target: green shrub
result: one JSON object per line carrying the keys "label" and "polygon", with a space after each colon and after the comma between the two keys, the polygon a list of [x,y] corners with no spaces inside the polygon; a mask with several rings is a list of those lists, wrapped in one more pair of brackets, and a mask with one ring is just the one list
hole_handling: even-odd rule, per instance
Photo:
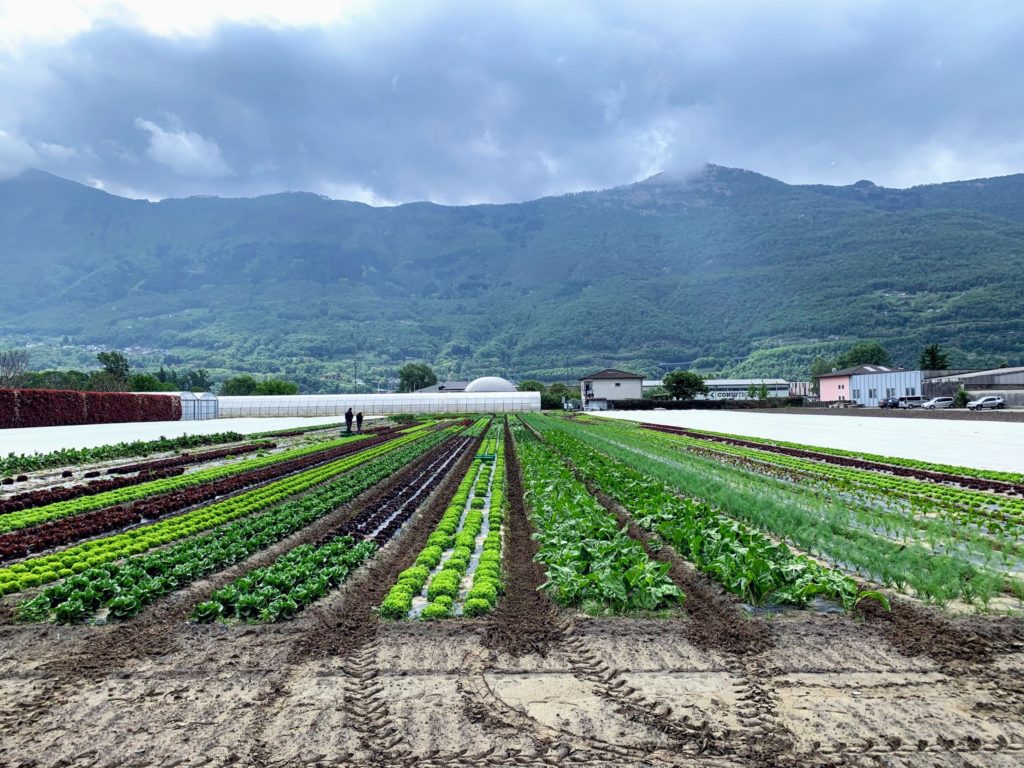
{"label": "green shrub", "polygon": [[442,605],[450,609],[453,605],[454,601],[452,597],[448,595],[438,595],[433,602],[437,604]]}

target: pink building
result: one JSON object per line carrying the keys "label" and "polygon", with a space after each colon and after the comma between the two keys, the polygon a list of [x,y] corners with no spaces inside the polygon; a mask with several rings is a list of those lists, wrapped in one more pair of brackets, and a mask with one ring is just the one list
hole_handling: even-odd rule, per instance
{"label": "pink building", "polygon": [[[866,393],[856,389],[851,392],[851,383],[854,376],[862,377],[872,375],[902,372],[902,369],[896,369],[885,366],[865,364],[839,370],[835,370],[817,377],[819,385],[819,398],[821,402],[855,401],[862,405],[877,405],[877,396],[872,395],[874,401],[869,403],[864,400]],[[863,382],[859,377],[857,387],[863,389]],[[908,388],[906,394],[912,393]],[[913,394],[918,394],[916,389]],[[897,392],[893,388],[892,393]]]}
{"label": "pink building", "polygon": [[850,378],[852,371],[857,369],[846,369],[818,376],[819,388],[819,399],[823,402],[850,400]]}

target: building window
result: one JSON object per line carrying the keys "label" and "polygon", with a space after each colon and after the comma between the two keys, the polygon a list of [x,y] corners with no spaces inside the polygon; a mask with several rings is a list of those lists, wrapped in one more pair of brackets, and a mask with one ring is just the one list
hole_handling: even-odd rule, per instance
{"label": "building window", "polygon": [[909,387],[905,389],[905,395],[910,396],[915,396],[916,394],[916,388],[912,387]]}
{"label": "building window", "polygon": [[886,397],[894,397],[895,395],[895,388],[887,388],[886,391]]}
{"label": "building window", "polygon": [[852,395],[854,399],[859,399],[860,397],[860,391],[859,389],[855,389],[852,391]]}
{"label": "building window", "polygon": [[869,399],[873,399],[877,398],[877,389],[869,389]]}

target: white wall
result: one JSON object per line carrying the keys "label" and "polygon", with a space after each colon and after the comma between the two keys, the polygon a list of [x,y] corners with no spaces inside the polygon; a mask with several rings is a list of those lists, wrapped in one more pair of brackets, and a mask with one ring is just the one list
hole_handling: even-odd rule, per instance
{"label": "white wall", "polygon": [[329,395],[256,396],[223,396],[219,398],[221,418],[302,416],[329,416],[342,417],[348,408],[366,414],[421,413],[478,413],[540,411],[540,392],[503,392],[499,393],[419,393],[372,395],[347,394]]}
{"label": "white wall", "polygon": [[[595,379],[591,381],[593,393],[592,398],[605,398],[609,400],[636,399],[642,398],[642,379]],[[581,393],[582,386],[586,382],[581,382]]]}

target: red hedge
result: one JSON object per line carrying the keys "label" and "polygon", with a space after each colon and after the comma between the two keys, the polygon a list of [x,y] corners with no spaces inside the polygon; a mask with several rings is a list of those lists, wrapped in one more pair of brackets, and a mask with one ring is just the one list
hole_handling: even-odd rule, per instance
{"label": "red hedge", "polygon": [[0,390],[0,428],[29,427],[152,421],[175,421],[181,418],[181,400],[176,396],[127,393],[109,393],[27,389],[23,390]]}
{"label": "red hedge", "polygon": [[7,428],[14,428],[17,424],[17,393],[13,390],[8,390],[0,389],[0,429]]}

